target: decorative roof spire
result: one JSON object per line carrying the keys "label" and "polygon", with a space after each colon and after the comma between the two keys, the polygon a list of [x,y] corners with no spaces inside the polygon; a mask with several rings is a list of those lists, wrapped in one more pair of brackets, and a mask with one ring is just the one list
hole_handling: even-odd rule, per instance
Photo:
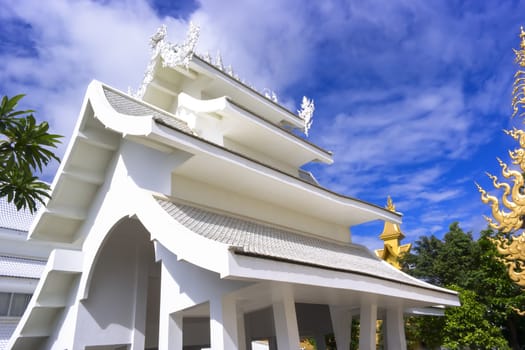
{"label": "decorative roof spire", "polygon": [[[520,69],[515,73],[515,79],[513,84],[512,99],[511,105],[513,109],[512,118],[519,114],[520,109],[523,110],[525,105],[525,71]],[[515,61],[520,67],[525,68],[525,32],[523,26],[520,29],[520,50],[513,49],[515,56]],[[525,111],[524,111],[518,115],[521,116],[525,116]]]}
{"label": "decorative roof spire", "polygon": [[393,203],[391,196],[389,196],[391,195],[387,196],[387,202],[386,209],[387,209],[392,212],[394,212],[396,211],[395,206]]}
{"label": "decorative roof spire", "polygon": [[157,30],[150,38],[150,45],[151,49],[155,49],[159,43],[160,42],[164,41],[167,35],[167,29],[166,25],[162,24]]}
{"label": "decorative roof spire", "polygon": [[200,28],[192,23],[190,21],[188,32],[185,41],[180,44],[173,44],[167,41],[166,42],[167,32],[166,25],[161,25],[157,30],[150,38],[149,44],[152,50],[152,55],[149,62],[141,85],[135,95],[136,98],[142,98],[145,93],[147,85],[153,81],[155,70],[159,56],[161,57],[162,65],[165,67],[172,67],[183,66],[187,69],[192,58],[199,36]]}
{"label": "decorative roof spire", "polygon": [[[508,153],[513,163],[518,169],[511,169],[508,164],[497,158],[501,169],[501,173],[503,178],[501,182],[497,177],[488,173],[487,174],[494,188],[503,192],[499,198],[490,194],[476,183],[477,188],[481,194],[481,201],[491,207],[492,218],[484,216],[491,228],[510,235],[502,237],[493,240],[499,252],[502,256],[502,260],[508,268],[508,276],[519,286],[525,290],[525,233],[523,229],[525,225],[525,197],[523,191],[525,180],[523,176],[525,169],[525,130],[515,129],[511,130],[504,130],[506,134],[512,137],[518,143],[518,147]],[[516,56],[515,60],[519,67],[514,77],[511,105],[513,109],[512,117],[516,116],[525,107],[525,71],[520,67],[525,67],[525,32],[522,26],[520,32],[520,50],[513,49]],[[517,311],[522,315],[525,315],[525,311]],[[518,115],[525,116],[525,110]]]}
{"label": "decorative roof spire", "polygon": [[309,99],[305,96],[303,96],[301,107],[301,109],[297,111],[300,118],[304,120],[304,125],[303,130],[306,136],[308,136],[308,133],[313,121],[313,114],[315,110],[315,107],[313,99]]}
{"label": "decorative roof spire", "polygon": [[[398,269],[401,268],[399,261],[401,256],[409,251],[411,247],[411,243],[403,245],[399,243],[405,237],[398,224],[385,221],[383,231],[379,237],[384,241],[384,248],[375,250],[376,255]],[[386,208],[390,211],[395,212],[395,206],[390,196],[388,196]]]}
{"label": "decorative roof spire", "polygon": [[221,53],[219,52],[221,51],[217,51],[216,59],[214,65],[219,69],[222,71],[224,70],[224,67]]}

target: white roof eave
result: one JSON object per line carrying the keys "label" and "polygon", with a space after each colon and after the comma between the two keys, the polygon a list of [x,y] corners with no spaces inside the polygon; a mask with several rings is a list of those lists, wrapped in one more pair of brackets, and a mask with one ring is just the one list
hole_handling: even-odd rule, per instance
{"label": "white roof eave", "polygon": [[88,85],[87,94],[95,112],[95,118],[100,120],[106,127],[111,129],[124,135],[146,135],[150,134],[155,124],[152,115],[136,116],[131,116],[117,112],[109,103],[103,91],[103,84],[95,80]]}
{"label": "white roof eave", "polygon": [[304,121],[296,115],[284,107],[270,100],[246,85],[223,72],[195,55],[194,55],[189,65],[190,69],[213,79],[218,80],[222,83],[230,87],[234,88],[246,98],[256,101],[256,103],[261,105],[273,115],[279,118],[274,118],[274,122],[284,122],[298,128],[302,128],[304,124]]}
{"label": "white roof eave", "polygon": [[328,164],[333,164],[333,158],[329,152],[323,150],[318,147],[287,132],[255,115],[241,107],[231,102],[227,96],[223,96],[218,98],[207,100],[203,100],[195,98],[185,93],[178,94],[178,106],[199,113],[215,113],[223,116],[232,115],[241,118],[255,128],[261,129],[271,133],[278,134],[280,140],[286,140],[287,145],[294,150],[293,154],[298,154],[298,162],[302,165],[309,162],[316,161]]}
{"label": "white roof eave", "polygon": [[[389,297],[394,297],[430,305],[459,306],[458,292],[437,287],[421,281],[415,280],[414,284],[406,284],[373,276],[374,271],[370,271],[370,276],[309,266],[298,263],[285,262],[236,254],[232,246],[203,236],[186,227],[171,216],[165,209],[160,206],[153,193],[143,190],[134,193],[139,194],[139,198],[135,198],[137,203],[136,210],[137,217],[151,234],[151,239],[158,242],[169,251],[177,256],[177,260],[183,260],[210,271],[218,273],[224,279],[235,279],[283,282],[315,287],[352,291]],[[395,270],[393,274],[402,272]],[[177,235],[172,234],[177,231]]]}
{"label": "white roof eave", "polygon": [[354,291],[364,293],[387,296],[391,296],[426,303],[430,305],[441,305],[449,307],[460,306],[459,298],[457,292],[430,285],[426,288],[421,286],[409,285],[376,277],[356,274],[350,272],[336,271],[315,267],[247,256],[232,254],[228,274],[220,277],[231,279],[252,279],[284,282],[342,290]]}
{"label": "white roof eave", "polygon": [[[354,198],[342,195],[324,188],[299,179],[286,173],[258,162],[239,154],[230,151],[224,148],[196,137],[170,129],[166,127],[159,126],[153,129],[151,137],[174,146],[180,147],[198,156],[199,154],[208,157],[219,159],[229,165],[238,168],[238,173],[242,172],[248,174],[253,174],[257,178],[261,177],[268,179],[277,185],[288,187],[292,193],[305,193],[313,199],[311,203],[312,208],[329,205],[333,207],[339,207],[340,212],[354,211],[356,210],[364,214],[369,218],[359,223],[376,220],[382,220],[400,224],[401,222],[401,214],[386,209]],[[353,223],[349,225],[354,225],[358,223]]]}

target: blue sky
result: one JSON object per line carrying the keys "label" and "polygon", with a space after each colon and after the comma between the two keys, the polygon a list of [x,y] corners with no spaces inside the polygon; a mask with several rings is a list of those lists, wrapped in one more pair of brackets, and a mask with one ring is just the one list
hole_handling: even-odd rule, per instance
{"label": "blue sky", "polygon": [[[39,0],[27,1],[2,0],[0,35],[0,92],[4,95],[27,94],[23,106],[38,110],[37,116],[50,122],[55,132],[66,135],[66,143],[76,121],[86,87],[90,80],[97,79],[122,90],[139,87],[149,56],[148,38],[163,23],[167,24],[169,39],[175,42],[184,36],[190,19],[202,28],[197,52],[221,52],[224,62],[232,65],[236,73],[259,89],[270,88],[277,93],[281,102],[295,111],[304,95],[315,99],[316,109],[309,139],[335,153],[335,164],[329,167],[313,165],[308,168],[328,188],[380,205],[385,205],[387,195],[391,195],[398,209],[404,216],[402,228],[409,242],[428,234],[443,235],[451,222],[459,221],[462,227],[475,233],[487,226],[481,216],[490,212],[481,204],[474,180],[491,189],[483,172],[500,173],[495,157],[507,158],[507,150],[515,144],[500,131],[522,122],[510,120],[510,89],[516,68],[512,49],[519,46],[519,26],[525,24],[525,1],[447,1],[443,0],[355,1],[332,0],[316,1],[288,0],[242,1],[117,1],[106,0],[48,1],[44,7]],[[377,239],[383,224],[379,223],[353,229],[354,241],[377,249],[381,244]],[[46,178],[51,179],[57,165],[46,170]]]}

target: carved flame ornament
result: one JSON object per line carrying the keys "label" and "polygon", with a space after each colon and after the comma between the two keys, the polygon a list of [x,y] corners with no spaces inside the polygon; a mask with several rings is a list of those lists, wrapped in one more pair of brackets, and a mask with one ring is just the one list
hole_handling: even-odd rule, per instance
{"label": "carved flame ornament", "polygon": [[[493,218],[485,217],[491,227],[509,235],[494,241],[499,252],[503,256],[502,260],[507,267],[510,278],[518,285],[525,289],[525,231],[518,235],[514,234],[524,228],[525,212],[525,131],[514,128],[504,132],[518,142],[519,147],[509,153],[512,163],[518,167],[520,171],[512,169],[498,157],[498,161],[502,169],[501,172],[505,182],[500,182],[497,176],[487,173],[487,175],[492,181],[494,188],[503,192],[500,199],[491,195],[480,186],[476,184],[481,195],[482,202],[490,205]],[[520,38],[520,50],[514,50],[516,57],[516,62],[520,67],[516,73],[513,85],[511,106],[513,110],[512,117],[518,116],[525,117],[525,35],[523,27],[521,27]]]}
{"label": "carved flame ornament", "polygon": [[303,96],[301,107],[301,108],[298,112],[299,117],[303,119],[304,123],[304,127],[303,130],[306,136],[308,136],[308,133],[313,121],[313,114],[315,110],[315,107],[313,99],[309,99],[305,96]]}
{"label": "carved flame ornament", "polygon": [[[515,79],[513,84],[512,99],[513,117],[519,114],[519,116],[525,116],[525,112],[523,109],[525,105],[525,71],[522,69],[525,69],[525,32],[522,26],[521,28],[520,37],[520,50],[513,49],[516,56],[516,62],[521,68],[517,71],[515,75]],[[519,111],[523,111],[520,113]]]}
{"label": "carved flame ornament", "polygon": [[137,98],[142,99],[146,91],[148,84],[152,82],[154,78],[154,72],[158,61],[158,57],[161,57],[162,65],[165,67],[172,67],[183,66],[187,69],[192,58],[199,37],[200,29],[199,27],[190,22],[189,29],[185,41],[181,44],[173,44],[166,40],[167,32],[166,25],[162,25],[150,39],[149,43],[152,50],[152,54],[141,85],[138,90],[133,96]]}

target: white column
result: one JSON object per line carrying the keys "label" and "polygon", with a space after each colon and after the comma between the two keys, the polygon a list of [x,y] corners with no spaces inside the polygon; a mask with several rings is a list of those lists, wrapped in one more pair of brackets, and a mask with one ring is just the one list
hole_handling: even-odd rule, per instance
{"label": "white column", "polygon": [[359,350],[376,350],[376,333],[377,311],[377,305],[375,304],[369,303],[361,305],[360,312],[360,322],[359,345]]}
{"label": "white column", "polygon": [[345,308],[338,307],[334,306],[330,306],[330,314],[332,323],[332,327],[334,334],[336,342],[336,346],[341,350],[348,350],[350,345],[351,337],[351,330],[352,316],[349,310]]}
{"label": "white column", "polygon": [[143,349],[145,345],[146,316],[147,308],[147,301],[148,279],[150,262],[146,254],[141,247],[135,246],[135,259],[134,274],[135,272],[134,295],[135,303],[133,307],[134,318],[133,323],[131,350]]}
{"label": "white column", "polygon": [[238,349],[238,331],[237,314],[235,300],[232,296],[226,296],[221,299],[220,297],[210,301],[210,335],[211,349],[215,350]]}
{"label": "white column", "polygon": [[282,299],[277,301],[273,305],[274,322],[277,340],[277,348],[280,350],[298,350],[300,342],[295,305],[293,294],[290,288],[283,288],[281,294]]}
{"label": "white column", "polygon": [[246,350],[246,330],[243,310],[241,308],[237,307],[237,324],[238,340],[237,345],[238,343],[238,350]]}
{"label": "white column", "polygon": [[[175,303],[180,294],[179,287],[169,271],[169,264],[167,267],[165,262],[171,262],[167,258],[162,261],[161,272],[161,285],[160,300],[159,323],[159,350],[182,350],[183,344],[183,311],[174,312],[177,310]],[[160,245],[156,245],[156,249],[160,249],[161,253],[164,248]]]}
{"label": "white column", "polygon": [[183,317],[182,312],[176,312],[170,315],[168,312],[161,312],[159,323],[159,350],[182,350],[183,346]]}
{"label": "white column", "polygon": [[177,312],[169,316],[169,331],[168,338],[169,350],[183,350],[183,312]]}
{"label": "white column", "polygon": [[386,345],[386,349],[391,350],[406,350],[407,346],[406,343],[404,322],[403,313],[403,309],[400,307],[393,307],[386,310],[386,321],[384,324],[386,327],[385,337]]}

